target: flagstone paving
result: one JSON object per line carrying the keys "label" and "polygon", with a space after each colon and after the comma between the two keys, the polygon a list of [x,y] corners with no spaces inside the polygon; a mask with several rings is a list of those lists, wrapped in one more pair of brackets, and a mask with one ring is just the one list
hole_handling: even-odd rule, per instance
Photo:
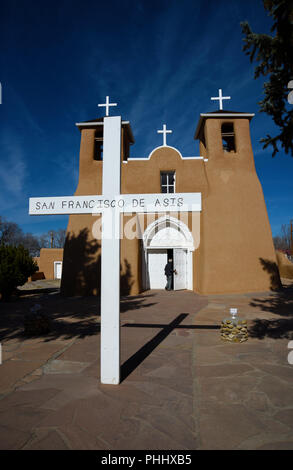
{"label": "flagstone paving", "polygon": [[[0,368],[0,449],[93,449],[97,450],[132,449],[187,449],[293,449],[293,366],[288,363],[288,343],[293,337],[293,286],[284,281],[284,290],[279,292],[225,295],[200,296],[190,292],[149,291],[139,296],[123,298],[121,302],[121,384],[117,386],[99,384],[100,369],[99,356],[100,339],[98,307],[99,301],[95,297],[66,299],[59,296],[58,285],[47,286],[43,282],[38,290],[31,285],[23,289],[21,298],[1,304],[0,340],[2,345],[2,364]],[[229,307],[238,307],[240,315],[248,320],[249,340],[241,344],[223,343],[220,338],[220,321],[229,314]],[[28,338],[23,335],[23,315],[36,303],[40,304],[52,320],[52,330],[48,335]]]}

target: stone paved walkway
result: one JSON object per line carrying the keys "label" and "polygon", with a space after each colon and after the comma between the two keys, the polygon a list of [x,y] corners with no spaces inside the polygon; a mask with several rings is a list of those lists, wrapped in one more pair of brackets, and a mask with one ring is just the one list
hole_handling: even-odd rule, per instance
{"label": "stone paved walkway", "polygon": [[[121,327],[122,382],[118,387],[99,384],[99,317],[96,313],[99,300],[95,298],[63,299],[54,286],[45,292],[24,290],[25,295],[20,299],[1,305],[0,336],[3,363],[0,367],[0,449],[93,449],[97,450],[134,449],[293,449],[293,366],[288,363],[288,343],[293,331],[292,287],[286,285],[283,292],[272,293],[203,297],[190,292],[151,291],[139,296],[123,299],[121,303]],[[238,307],[241,315],[248,319],[250,331],[249,341],[242,344],[229,344],[221,342],[219,328],[222,318],[227,316],[230,307]],[[51,315],[54,329],[47,337],[25,338],[22,332],[22,316],[35,303],[40,303]]]}

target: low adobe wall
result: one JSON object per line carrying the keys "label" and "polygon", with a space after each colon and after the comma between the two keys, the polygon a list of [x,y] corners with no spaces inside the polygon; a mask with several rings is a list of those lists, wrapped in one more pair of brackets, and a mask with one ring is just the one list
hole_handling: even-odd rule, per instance
{"label": "low adobe wall", "polygon": [[51,248],[42,248],[40,251],[40,255],[38,263],[39,269],[39,274],[40,276],[42,272],[43,274],[43,279],[53,280],[54,278],[54,262],[57,261],[63,261],[63,249]]}
{"label": "low adobe wall", "polygon": [[285,254],[280,251],[276,251],[276,255],[280,274],[281,277],[289,279],[293,279],[293,263],[287,258]]}

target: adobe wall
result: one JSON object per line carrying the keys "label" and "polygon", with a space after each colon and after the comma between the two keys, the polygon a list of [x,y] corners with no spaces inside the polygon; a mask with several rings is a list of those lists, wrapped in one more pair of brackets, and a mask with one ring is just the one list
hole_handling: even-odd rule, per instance
{"label": "adobe wall", "polygon": [[[176,193],[185,192],[201,192],[204,199],[208,193],[208,183],[206,175],[205,164],[202,160],[189,159],[183,160],[176,149],[167,146],[165,147],[158,147],[151,155],[150,159],[145,159],[141,161],[136,160],[132,161],[130,160],[122,165],[122,193],[128,194],[151,193],[161,193],[160,171],[176,171]],[[198,277],[198,262],[200,254],[200,247],[193,252],[193,289],[198,292],[199,275]],[[191,214],[188,215],[183,213],[182,216],[183,223],[187,222],[188,227],[191,232],[195,229]],[[161,212],[154,216],[154,220],[156,220],[165,214]],[[143,227],[147,228],[147,221],[145,215]],[[138,287],[139,292],[143,291],[141,281]],[[176,213],[171,212],[170,215],[176,218]],[[197,233],[192,233],[194,237],[197,237]]]}
{"label": "adobe wall", "polygon": [[287,258],[285,254],[279,251],[276,251],[277,262],[278,264],[280,275],[281,277],[289,279],[293,279],[293,263]]}
{"label": "adobe wall", "polygon": [[40,255],[38,264],[39,266],[39,273],[43,272],[45,277],[45,279],[54,279],[54,261],[63,261],[63,249],[46,248],[42,248],[40,251]]}
{"label": "adobe wall", "polygon": [[[120,260],[121,265],[120,278],[120,289],[121,295],[136,295],[141,292],[141,241],[135,237],[131,240],[124,238],[121,240],[120,249]],[[124,216],[124,226],[132,217],[130,216]]]}
{"label": "adobe wall", "polygon": [[[121,176],[121,194],[161,193],[160,171],[176,171],[176,192],[202,192],[202,211],[200,215],[200,244],[193,254],[193,283],[195,291],[202,294],[265,291],[279,286],[279,276],[275,251],[273,245],[271,231],[261,185],[256,174],[250,138],[249,120],[240,118],[234,120],[236,139],[236,153],[225,153],[222,147],[221,124],[228,120],[207,118],[204,128],[205,141],[200,143],[201,155],[207,157],[208,161],[181,158],[179,152],[171,147],[157,147],[149,159],[125,161],[122,151]],[[85,295],[100,294],[100,266],[101,244],[93,232],[93,226],[100,218],[89,215],[70,215],[65,246],[61,292],[65,295]],[[102,194],[102,161],[94,161],[94,149],[95,129],[81,129],[81,140],[79,182],[75,195],[92,194]],[[121,244],[121,293],[137,294],[142,291],[141,272],[142,255],[141,240],[130,240],[122,239]],[[124,215],[124,226],[129,220],[129,216]],[[193,229],[189,214],[188,227]],[[155,216],[161,217],[163,212]]]}
{"label": "adobe wall", "polygon": [[[61,293],[66,296],[81,295],[99,295],[100,288],[101,241],[95,238],[95,222],[101,218],[88,215],[70,215],[67,230],[67,236],[64,249],[64,258],[61,288]],[[205,193],[207,189],[203,160],[183,160],[177,150],[170,147],[158,147],[149,160],[146,159],[142,161],[134,160],[123,161],[121,165],[121,194],[161,193],[160,178],[160,170],[176,170],[176,192],[192,192],[196,186],[196,191]],[[102,161],[95,161],[93,157],[94,147],[95,129],[84,129],[81,133],[79,180],[75,195],[92,194],[102,194]],[[142,275],[141,270],[142,256],[141,239],[135,239],[130,240],[123,238],[120,245],[121,279],[121,295],[131,294],[135,295],[142,291]],[[124,214],[123,221],[124,227],[132,217]],[[163,213],[156,214],[156,218],[162,217]]]}
{"label": "adobe wall", "polygon": [[66,296],[89,295],[98,295],[100,291],[101,250],[101,242],[95,238],[93,232],[93,227],[100,219],[100,217],[94,217],[90,214],[83,214],[81,215],[70,215],[68,225],[66,239],[64,247],[64,260],[62,273],[61,290],[61,294]]}
{"label": "adobe wall", "polygon": [[[82,214],[80,215],[70,215],[68,225],[66,239],[64,247],[64,259],[61,286],[61,294],[66,296],[89,295],[98,295],[100,291],[101,242],[95,238],[92,231],[94,223],[98,221],[100,217],[94,217],[90,214]],[[101,194],[102,182],[102,161],[94,161],[95,129],[82,129],[81,134],[79,168],[79,180],[75,195],[82,195]]]}
{"label": "adobe wall", "polygon": [[255,168],[250,138],[249,123],[248,119],[238,119],[234,121],[236,140],[236,153],[223,152],[221,136],[221,124],[227,120],[221,119],[207,119],[205,129],[208,161],[206,168],[209,190],[207,197],[203,198],[202,217],[202,233],[200,250],[201,254],[198,265],[199,273],[198,292],[203,294],[218,293],[235,293],[259,291],[267,291],[280,285],[276,258],[271,231],[262,189]]}
{"label": "adobe wall", "polygon": [[176,192],[201,192],[204,197],[207,191],[207,181],[205,173],[205,168],[203,160],[187,159],[182,159],[178,151],[169,146],[164,147],[158,147],[151,155],[150,159],[133,160],[129,159],[127,163],[122,163],[122,177],[121,179],[122,193],[126,194],[147,193],[161,193],[160,176],[160,171],[176,171]]}

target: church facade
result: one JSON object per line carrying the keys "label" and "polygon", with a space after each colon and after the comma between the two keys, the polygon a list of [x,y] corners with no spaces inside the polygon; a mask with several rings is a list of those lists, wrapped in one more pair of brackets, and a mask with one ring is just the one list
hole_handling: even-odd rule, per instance
{"label": "church facade", "polygon": [[[130,158],[130,146],[135,142],[129,121],[122,121],[121,136],[121,194],[138,195],[137,204],[139,204],[139,195],[164,193],[168,194],[168,204],[181,206],[177,195],[183,193],[201,193],[201,210],[171,211],[167,204],[165,212],[126,214],[121,215],[120,267],[121,294],[135,295],[149,289],[164,289],[166,284],[164,269],[168,259],[172,259],[177,273],[173,277],[173,288],[190,290],[202,294],[212,294],[266,291],[278,286],[279,278],[275,251],[262,188],[256,172],[250,134],[250,123],[254,115],[250,113],[220,111],[201,114],[193,137],[199,141],[200,157],[183,157],[179,150],[167,145],[165,136],[163,145],[154,149],[147,158]],[[64,295],[100,295],[100,285],[101,241],[99,237],[102,215],[80,214],[70,215],[64,251],[61,291]],[[79,180],[75,196],[103,194],[102,180],[103,158],[103,118],[76,124],[81,133],[79,165]]]}

